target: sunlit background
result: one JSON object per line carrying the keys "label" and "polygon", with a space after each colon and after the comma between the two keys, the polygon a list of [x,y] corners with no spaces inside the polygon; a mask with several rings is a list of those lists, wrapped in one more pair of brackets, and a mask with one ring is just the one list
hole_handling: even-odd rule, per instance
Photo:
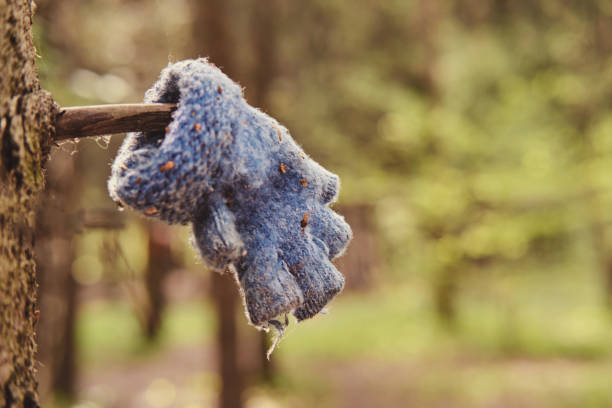
{"label": "sunlit background", "polygon": [[42,84],[61,106],[138,102],[167,62],[206,55],[245,88],[248,101],[281,121],[310,155],[342,178],[342,193],[335,207],[352,225],[356,239],[338,265],[348,284],[325,314],[291,326],[269,364],[264,357],[270,340],[249,326],[233,283],[204,269],[189,243],[189,229],[148,221],[128,211],[119,212],[107,195],[106,180],[122,135],[57,145],[49,162],[47,190],[39,212],[37,249],[40,292],[38,333],[40,391],[46,407],[238,408],[317,407],[612,407],[612,1],[606,0],[462,0],[365,1],[333,0],[292,1],[288,0],[39,0],[34,25]]}

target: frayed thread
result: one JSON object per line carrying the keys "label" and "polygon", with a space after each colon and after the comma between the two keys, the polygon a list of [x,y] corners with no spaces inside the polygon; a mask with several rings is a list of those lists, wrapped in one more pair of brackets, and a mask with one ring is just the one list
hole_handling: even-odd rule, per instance
{"label": "frayed thread", "polygon": [[284,317],[284,322],[277,320],[271,320],[267,323],[274,327],[276,331],[276,335],[272,344],[266,353],[266,357],[268,361],[269,361],[272,354],[279,344],[282,339],[284,335],[285,331],[289,324],[289,319],[286,313]]}

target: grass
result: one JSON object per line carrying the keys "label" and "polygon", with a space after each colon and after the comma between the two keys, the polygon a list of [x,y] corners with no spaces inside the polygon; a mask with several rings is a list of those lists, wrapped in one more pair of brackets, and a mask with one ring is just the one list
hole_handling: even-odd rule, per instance
{"label": "grass", "polygon": [[[522,299],[493,300],[488,297],[466,296],[460,302],[460,315],[453,331],[436,320],[428,293],[415,285],[382,288],[367,294],[346,293],[337,298],[329,309],[329,313],[299,324],[291,323],[280,345],[283,355],[344,361],[360,357],[392,360],[426,355],[447,356],[468,352],[488,356],[501,356],[595,358],[610,356],[612,350],[612,325],[605,309],[592,298],[579,303],[570,297],[552,293],[548,297],[522,293]],[[119,301],[96,301],[84,305],[79,314],[78,331],[80,350],[85,361],[97,361],[100,355],[112,355],[119,359],[151,352],[161,347],[200,343],[211,337],[215,325],[210,306],[204,302],[193,302],[170,305],[166,311],[159,339],[154,346],[148,345],[141,335],[139,323],[128,303]],[[495,296],[495,288],[488,288],[493,292],[490,297]]]}
{"label": "grass", "polygon": [[126,301],[94,301],[83,305],[79,311],[77,325],[77,334],[79,349],[79,357],[86,364],[94,365],[129,359],[148,358],[167,347],[177,347],[199,343],[203,344],[211,336],[214,329],[214,323],[211,310],[206,302],[189,302],[169,305],[164,313],[162,326],[157,341],[150,343],[143,337],[140,324],[133,310]]}
{"label": "grass", "polygon": [[[559,273],[554,280],[542,273],[500,276],[466,279],[462,288],[457,321],[453,328],[439,323],[433,311],[432,301],[426,287],[417,283],[381,287],[369,293],[344,293],[329,306],[329,314],[298,324],[292,323],[274,356],[282,373],[274,387],[255,386],[248,391],[249,407],[270,406],[281,407],[332,406],[397,406],[409,402],[413,406],[487,407],[492,406],[537,407],[612,407],[612,324],[596,285],[584,283],[593,277]],[[213,336],[214,323],[210,305],[205,302],[191,302],[169,305],[159,339],[153,346],[143,340],[138,322],[129,306],[121,301],[89,302],[81,308],[77,322],[81,361],[95,368],[116,361],[134,361],[153,358],[167,349],[210,342]],[[237,324],[245,324],[241,316]]]}
{"label": "grass", "polygon": [[552,292],[551,297],[535,294],[519,299],[496,300],[485,297],[478,297],[469,292],[460,302],[460,312],[454,329],[444,326],[437,319],[427,292],[414,286],[387,287],[367,295],[345,294],[335,301],[329,314],[290,328],[281,346],[286,354],[343,360],[364,357],[386,359],[409,358],[426,355],[449,356],[468,352],[485,356],[520,356],[537,358],[552,357],[590,358],[607,357],[612,351],[612,326],[608,314],[595,298],[578,303],[569,296],[558,296]]}

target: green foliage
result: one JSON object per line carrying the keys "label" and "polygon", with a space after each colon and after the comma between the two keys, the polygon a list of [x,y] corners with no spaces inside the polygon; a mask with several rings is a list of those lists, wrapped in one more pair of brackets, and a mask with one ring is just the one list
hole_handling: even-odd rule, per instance
{"label": "green foliage", "polygon": [[[299,73],[279,80],[271,97],[274,110],[295,129],[296,135],[314,155],[341,173],[344,181],[343,202],[376,202],[380,228],[395,274],[426,274],[434,285],[439,279],[460,280],[459,276],[492,265],[511,263],[520,271],[522,263],[539,263],[539,267],[550,270],[551,261],[572,263],[583,239],[592,240],[595,246],[606,252],[612,247],[606,234],[589,236],[588,232],[608,223],[612,189],[611,121],[608,112],[612,83],[608,56],[612,46],[597,25],[612,26],[605,2],[531,2],[527,4],[492,2],[453,2],[449,1],[369,4],[367,13],[340,0],[329,2],[313,2],[299,7],[300,19],[290,20],[283,41],[286,61],[300,57]],[[307,38],[290,35],[292,31],[308,31],[316,19],[315,31]],[[300,95],[290,101],[287,95]],[[594,251],[595,260],[603,255]]]}

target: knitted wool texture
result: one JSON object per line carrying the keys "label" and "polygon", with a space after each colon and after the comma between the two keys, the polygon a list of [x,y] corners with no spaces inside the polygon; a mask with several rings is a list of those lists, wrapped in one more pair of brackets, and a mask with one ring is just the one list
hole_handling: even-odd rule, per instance
{"label": "knitted wool texture", "polygon": [[149,216],[159,218],[169,223],[192,224],[193,242],[208,267],[221,272],[227,269],[236,274],[250,320],[256,327],[279,326],[278,316],[292,312],[299,321],[314,316],[343,288],[344,279],[330,261],[343,252],[352,236],[350,228],[343,218],[327,206],[338,197],[339,179],[307,156],[294,141],[287,130],[272,118],[247,104],[238,85],[205,59],[176,62],[163,70],[159,79],[145,94],[145,103],[179,103],[166,132],[134,133],[127,136],[113,164],[108,186],[113,199]]}

